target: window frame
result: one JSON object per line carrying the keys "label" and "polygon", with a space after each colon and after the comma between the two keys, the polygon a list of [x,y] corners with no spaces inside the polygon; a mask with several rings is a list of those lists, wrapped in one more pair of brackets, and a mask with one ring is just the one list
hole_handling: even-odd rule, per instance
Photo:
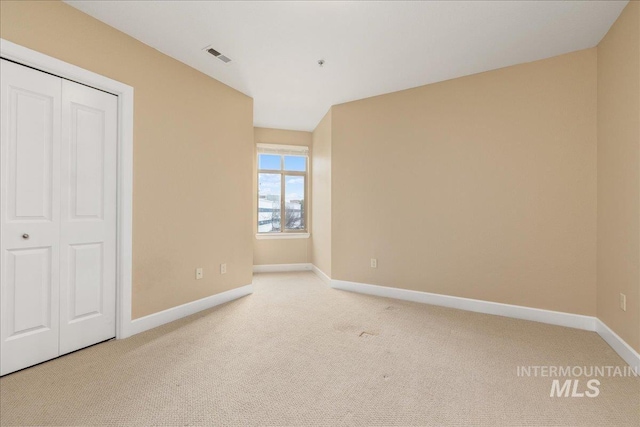
{"label": "window frame", "polygon": [[[289,237],[309,237],[308,211],[309,199],[308,195],[309,181],[309,158],[308,147],[304,146],[299,147],[281,146],[274,144],[258,144],[258,148],[256,151],[256,198],[257,202],[256,211],[256,236],[258,239],[267,237],[278,237],[282,238]],[[259,232],[260,196],[260,174],[272,174],[280,176],[281,195],[280,202],[280,231]],[[287,229],[284,220],[286,213],[286,176],[299,176],[304,178],[304,195],[303,212],[304,229]],[[305,171],[288,171],[284,169],[285,163],[285,156],[305,157]],[[280,170],[266,169],[260,169],[260,155],[276,155],[280,157]],[[268,147],[273,149],[262,151],[260,147]],[[283,152],[275,152],[281,150]]]}

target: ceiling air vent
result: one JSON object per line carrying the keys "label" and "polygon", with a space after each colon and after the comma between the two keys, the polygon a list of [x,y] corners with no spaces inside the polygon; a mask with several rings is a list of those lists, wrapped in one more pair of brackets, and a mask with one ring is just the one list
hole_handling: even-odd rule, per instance
{"label": "ceiling air vent", "polygon": [[205,51],[225,63],[227,63],[231,62],[231,59],[209,46],[202,49]]}

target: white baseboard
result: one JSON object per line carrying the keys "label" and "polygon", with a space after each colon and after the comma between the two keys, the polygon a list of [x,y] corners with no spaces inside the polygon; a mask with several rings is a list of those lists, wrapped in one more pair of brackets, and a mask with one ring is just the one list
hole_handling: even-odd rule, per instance
{"label": "white baseboard", "polygon": [[127,336],[131,336],[162,325],[179,319],[209,308],[234,300],[253,293],[253,285],[250,284],[191,302],[140,318],[132,320],[127,332]]}
{"label": "white baseboard", "polygon": [[295,264],[281,264],[259,265],[253,265],[253,273],[283,272],[300,271],[312,271],[312,263],[297,263]]}
{"label": "white baseboard", "polygon": [[620,357],[639,373],[640,373],[640,354],[636,351],[604,323],[601,319],[596,319],[596,331],[612,348]]}
{"label": "white baseboard", "polygon": [[312,264],[312,271],[324,282],[328,285],[331,286],[331,278],[316,266]]}
{"label": "white baseboard", "polygon": [[547,310],[459,297],[374,285],[336,280],[332,280],[332,287],[338,289],[379,296],[441,306],[475,312],[502,316],[574,328],[592,331],[595,330],[596,317]]}

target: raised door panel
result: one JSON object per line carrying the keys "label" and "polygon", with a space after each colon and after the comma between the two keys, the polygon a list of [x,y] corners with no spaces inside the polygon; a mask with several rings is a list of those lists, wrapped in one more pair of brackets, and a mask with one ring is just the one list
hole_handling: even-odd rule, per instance
{"label": "raised door panel", "polygon": [[7,176],[8,190],[8,220],[15,221],[51,220],[53,188],[52,184],[53,142],[53,105],[54,99],[50,96],[33,92],[20,87],[9,86],[8,91],[10,113],[8,143],[8,172]]}
{"label": "raised door panel", "polygon": [[57,319],[52,319],[52,303],[51,248],[31,248],[29,249],[16,249],[6,251],[6,299],[12,303],[6,306],[6,317],[7,339],[11,340],[18,339],[25,335],[33,335],[48,331]]}
{"label": "raised door panel", "polygon": [[105,311],[103,293],[104,295],[104,260],[103,247],[102,243],[70,245],[69,250],[71,251],[69,259],[70,263],[69,288],[69,323],[81,321],[90,317],[102,315]]}
{"label": "raised door panel", "polygon": [[69,220],[103,220],[104,199],[105,135],[105,112],[73,103],[69,106],[71,110],[70,119],[70,128],[73,130],[70,135],[69,147],[70,153],[70,201]]}

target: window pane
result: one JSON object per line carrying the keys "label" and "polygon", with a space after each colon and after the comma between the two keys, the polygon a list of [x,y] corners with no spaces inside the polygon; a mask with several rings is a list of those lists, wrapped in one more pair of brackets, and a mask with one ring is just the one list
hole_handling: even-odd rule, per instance
{"label": "window pane", "polygon": [[307,156],[285,156],[284,161],[285,165],[284,169],[288,171],[306,171],[306,162]]}
{"label": "window pane", "polygon": [[281,170],[281,155],[260,154],[259,157],[258,168],[260,169],[277,170]]}
{"label": "window pane", "polygon": [[259,182],[258,219],[258,232],[272,232],[281,231],[280,227],[281,209],[281,175],[277,174],[272,174],[260,173],[258,178]]}
{"label": "window pane", "polygon": [[285,176],[285,226],[287,230],[304,230],[306,225],[304,220],[305,218],[304,206],[305,192],[305,177],[301,176]]}

